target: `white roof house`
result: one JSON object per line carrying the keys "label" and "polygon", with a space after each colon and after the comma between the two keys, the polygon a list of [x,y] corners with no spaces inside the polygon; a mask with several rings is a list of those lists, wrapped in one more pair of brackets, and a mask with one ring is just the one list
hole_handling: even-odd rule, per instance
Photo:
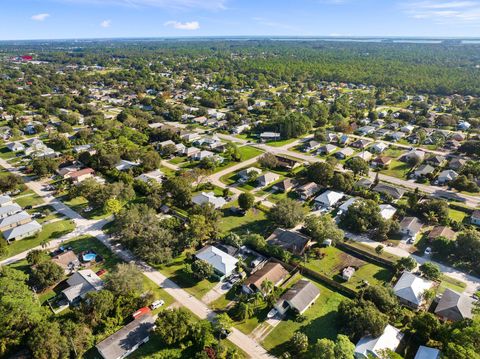
{"label": "white roof house", "polygon": [[84,297],[88,292],[101,290],[103,287],[103,282],[99,276],[94,272],[90,269],[85,269],[74,273],[67,281],[69,287],[62,291],[62,292],[70,303]]}
{"label": "white roof house", "polygon": [[206,246],[197,252],[195,255],[198,259],[202,260],[212,265],[217,272],[224,276],[228,276],[235,270],[238,260],[234,257],[213,246]]}
{"label": "white roof house", "polygon": [[379,337],[375,338],[371,336],[366,336],[360,339],[355,348],[355,352],[354,354],[356,359],[366,359],[370,357],[379,358],[379,353],[383,350],[389,349],[395,351],[398,347],[404,335],[400,330],[388,324],[384,330],[383,334]]}
{"label": "white roof house", "polygon": [[7,148],[11,151],[15,152],[22,151],[26,148],[25,147],[22,143],[18,142],[12,142],[7,144]]}
{"label": "white roof house", "polygon": [[422,304],[423,300],[423,296],[424,292],[432,287],[433,283],[430,281],[419,277],[409,272],[404,272],[401,277],[393,288],[394,292],[401,302],[404,304],[414,308],[418,308]]}
{"label": "white roof house", "polygon": [[212,192],[202,192],[192,198],[192,202],[195,204],[200,205],[207,203],[209,203],[213,205],[216,209],[223,207],[227,202],[226,201],[223,197],[216,197],[214,193]]}
{"label": "white roof house", "polygon": [[2,206],[0,206],[0,219],[3,218],[4,218],[13,214],[21,211],[22,209],[17,203],[13,203],[13,204]]}
{"label": "white roof house", "polygon": [[342,204],[339,208],[342,212],[347,212],[349,207],[357,201],[359,199],[356,197],[352,197]]}
{"label": "white roof house", "polygon": [[115,167],[117,170],[122,171],[127,170],[131,168],[139,165],[138,163],[122,159]]}
{"label": "white roof house", "polygon": [[397,210],[396,208],[389,204],[383,204],[379,205],[380,209],[380,215],[384,218],[382,219],[388,220],[392,218],[396,212]]}
{"label": "white roof house", "polygon": [[443,171],[439,174],[438,179],[437,179],[439,183],[443,184],[454,180],[458,177],[458,173],[453,170],[449,169]]}
{"label": "white roof house", "polygon": [[414,358],[415,359],[439,359],[441,353],[439,349],[424,346],[420,346]]}
{"label": "white roof house", "polygon": [[370,150],[375,153],[381,153],[387,149],[388,147],[389,146],[385,143],[383,142],[379,142],[374,144],[370,147]]}
{"label": "white roof house", "polygon": [[36,221],[31,221],[31,222],[9,229],[3,232],[4,239],[8,241],[17,240],[24,238],[29,237],[35,234],[41,230],[42,226]]}
{"label": "white roof house", "polygon": [[257,179],[258,184],[263,187],[263,186],[267,186],[272,183],[278,180],[280,177],[278,174],[270,172],[267,172],[265,173],[259,177]]}
{"label": "white roof house", "polygon": [[4,206],[13,204],[13,202],[11,197],[7,195],[0,195],[0,206]]}
{"label": "white roof house", "polygon": [[4,228],[8,228],[21,224],[21,222],[30,220],[31,218],[30,213],[29,215],[26,211],[22,211],[11,215],[11,216],[0,219],[0,229]]}
{"label": "white roof house", "polygon": [[144,173],[136,177],[135,179],[142,181],[146,183],[153,182],[162,183],[162,180],[164,173],[157,169],[146,173]]}
{"label": "white roof house", "polygon": [[328,208],[333,206],[340,200],[344,197],[344,193],[328,190],[326,191],[315,198],[315,202],[320,206]]}

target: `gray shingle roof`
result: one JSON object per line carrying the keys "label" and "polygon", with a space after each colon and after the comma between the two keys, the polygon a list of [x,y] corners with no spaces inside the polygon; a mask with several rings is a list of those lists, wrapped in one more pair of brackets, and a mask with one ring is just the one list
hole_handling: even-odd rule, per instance
{"label": "gray shingle roof", "polygon": [[457,321],[468,318],[472,318],[472,311],[474,303],[474,299],[462,294],[456,292],[450,289],[446,289],[441,298],[435,310],[435,313],[440,316],[448,319],[453,321]]}
{"label": "gray shingle roof", "polygon": [[290,305],[294,309],[301,313],[307,309],[310,305],[320,294],[320,290],[316,285],[306,279],[302,279],[294,285],[282,296],[280,300],[287,301]]}

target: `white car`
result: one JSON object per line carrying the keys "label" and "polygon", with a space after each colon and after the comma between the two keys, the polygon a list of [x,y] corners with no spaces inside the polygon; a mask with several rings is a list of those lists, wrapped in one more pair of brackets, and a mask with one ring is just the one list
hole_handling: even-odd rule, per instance
{"label": "white car", "polygon": [[165,304],[164,300],[157,300],[153,302],[150,307],[151,307],[152,310],[154,310],[158,308],[159,308]]}
{"label": "white car", "polygon": [[432,249],[431,247],[427,247],[424,252],[425,255],[431,255],[432,253]]}

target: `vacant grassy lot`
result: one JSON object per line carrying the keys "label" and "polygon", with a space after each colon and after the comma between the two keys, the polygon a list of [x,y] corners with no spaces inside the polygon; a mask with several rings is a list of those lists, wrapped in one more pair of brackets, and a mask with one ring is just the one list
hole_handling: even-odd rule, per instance
{"label": "vacant grassy lot", "polygon": [[8,247],[9,249],[8,254],[0,257],[0,259],[5,259],[12,256],[17,254],[28,250],[38,246],[48,240],[53,240],[73,231],[75,224],[70,220],[62,220],[44,225],[42,231],[35,236],[27,238],[12,242]]}
{"label": "vacant grassy lot", "polygon": [[[328,276],[337,281],[345,286],[354,290],[358,290],[361,288],[364,281],[368,281],[372,285],[382,285],[391,281],[393,274],[389,269],[365,261],[340,250],[334,247],[327,247],[322,250],[325,256],[321,259],[312,259],[306,264],[307,268]],[[355,274],[353,276],[349,281],[345,281],[341,275],[342,269],[349,266],[356,268]]]}
{"label": "vacant grassy lot", "polygon": [[60,198],[60,200],[70,207],[75,211],[80,214],[84,217],[90,219],[103,219],[109,216],[111,214],[103,212],[103,208],[96,209],[91,211],[85,212],[85,210],[88,206],[88,201],[84,197],[80,196],[72,199]]}
{"label": "vacant grassy lot", "polygon": [[294,138],[285,140],[272,141],[268,141],[267,144],[268,145],[274,147],[281,147],[292,143],[297,140],[295,139],[297,138]]}
{"label": "vacant grassy lot", "polygon": [[261,150],[251,146],[243,146],[238,148],[239,151],[241,156],[241,161],[245,161],[257,156],[261,155],[264,151]]}
{"label": "vacant grassy lot", "polygon": [[162,273],[181,287],[193,295],[197,298],[200,299],[210,290],[214,287],[217,282],[206,279],[199,281],[189,274],[185,273],[184,269],[186,261],[186,254],[184,253],[177,257],[170,263],[166,265],[158,266],[157,269]]}
{"label": "vacant grassy lot", "polygon": [[408,173],[410,169],[409,165],[403,162],[393,159],[389,167],[389,169],[382,170],[381,173],[385,175],[402,179],[406,179]]}
{"label": "vacant grassy lot", "polygon": [[335,324],[337,313],[337,309],[340,302],[346,298],[341,294],[332,290],[308,277],[306,278],[315,283],[320,290],[320,296],[314,304],[304,313],[306,320],[298,323],[292,315],[288,315],[281,323],[276,326],[263,342],[263,346],[277,356],[288,350],[288,342],[296,331],[301,331],[307,335],[311,344],[315,343],[317,339],[326,338],[334,339],[338,332]]}
{"label": "vacant grassy lot", "polygon": [[224,216],[220,219],[220,223],[219,227],[222,233],[226,233],[231,232],[235,232],[239,234],[252,233],[265,233],[269,226],[269,222],[266,218],[266,214],[264,211],[254,208],[248,211],[245,216],[236,215],[230,213],[228,209],[223,210]]}

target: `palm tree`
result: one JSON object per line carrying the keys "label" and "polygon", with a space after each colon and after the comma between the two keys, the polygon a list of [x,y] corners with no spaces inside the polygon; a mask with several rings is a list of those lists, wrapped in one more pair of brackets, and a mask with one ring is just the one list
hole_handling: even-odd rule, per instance
{"label": "palm tree", "polygon": [[44,248],[48,247],[49,243],[50,243],[50,239],[48,238],[43,239],[40,243],[41,247]]}
{"label": "palm tree", "polygon": [[255,306],[256,306],[263,301],[264,297],[262,292],[259,291],[254,293],[252,297],[253,297],[253,301]]}
{"label": "palm tree", "polygon": [[261,287],[263,293],[266,294],[270,293],[273,289],[275,287],[273,282],[269,280],[266,280],[262,282]]}
{"label": "palm tree", "polygon": [[253,316],[254,312],[254,311],[250,304],[242,302],[240,302],[237,307],[236,312],[237,315],[240,320],[244,320],[248,319]]}

